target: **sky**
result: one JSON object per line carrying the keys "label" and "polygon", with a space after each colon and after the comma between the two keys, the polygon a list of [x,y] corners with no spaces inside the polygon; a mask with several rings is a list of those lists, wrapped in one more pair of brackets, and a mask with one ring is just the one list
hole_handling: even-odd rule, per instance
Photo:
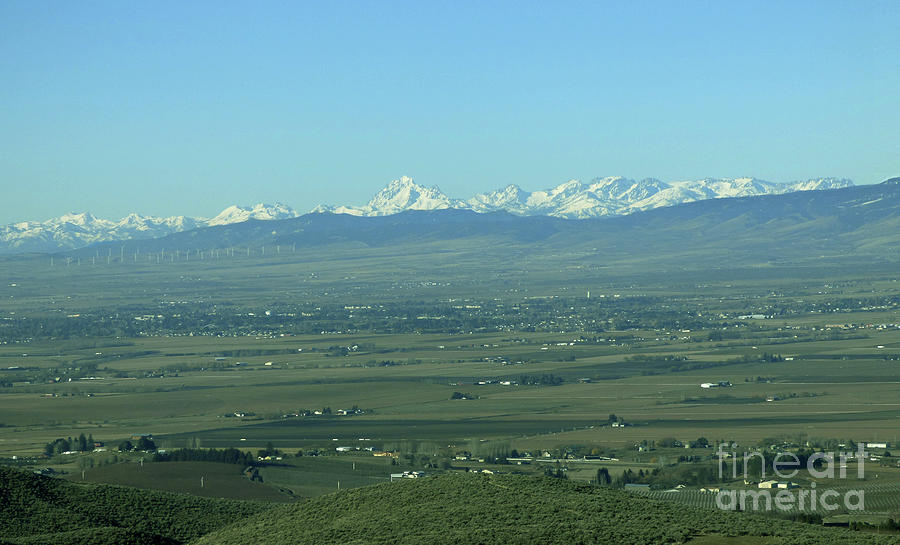
{"label": "sky", "polygon": [[684,2],[426,2],[263,1],[123,2],[0,0],[0,225],[85,211],[114,220],[127,214],[212,216],[229,205],[280,201],[304,212],[320,203],[361,205],[389,181],[406,175],[459,199],[514,183],[531,192],[567,181],[613,175],[670,180],[750,176],[776,182],[832,176],[872,184],[900,174],[900,1]]}

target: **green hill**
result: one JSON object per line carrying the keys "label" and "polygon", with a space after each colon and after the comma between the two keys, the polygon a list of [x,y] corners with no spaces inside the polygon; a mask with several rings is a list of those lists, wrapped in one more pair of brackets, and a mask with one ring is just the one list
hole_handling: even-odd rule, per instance
{"label": "green hill", "polygon": [[[508,475],[454,474],[390,483],[336,493],[305,502],[272,509],[202,537],[195,544],[240,545],[251,543],[271,545],[328,544],[545,544],[620,544],[689,543],[693,537],[705,536],[703,543],[807,544],[900,543],[900,537],[876,535],[799,523],[760,515],[693,509],[643,498],[618,490],[601,488],[559,480]],[[769,536],[762,539],[747,537],[732,540],[727,536]]]}
{"label": "green hill", "polygon": [[236,520],[269,509],[268,504],[206,498],[104,485],[83,485],[0,467],[0,543],[12,543],[22,545],[54,544],[129,545],[184,543]]}

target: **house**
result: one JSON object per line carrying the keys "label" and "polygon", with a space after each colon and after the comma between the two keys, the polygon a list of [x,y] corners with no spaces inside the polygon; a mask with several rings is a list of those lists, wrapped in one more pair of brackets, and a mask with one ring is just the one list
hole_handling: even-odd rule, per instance
{"label": "house", "polygon": [[777,488],[778,481],[772,480],[766,480],[768,481],[763,481],[759,482],[757,486],[758,486],[759,489],[770,489]]}
{"label": "house", "polygon": [[889,448],[889,443],[885,442],[867,442],[866,444],[865,442],[865,447],[871,449],[885,449]]}
{"label": "house", "polygon": [[789,481],[778,481],[774,488],[783,489],[792,489],[799,488],[799,484]]}
{"label": "house", "polygon": [[392,483],[396,479],[402,479],[417,478],[424,477],[426,473],[419,471],[405,471],[401,473],[394,473],[390,474],[390,479]]}

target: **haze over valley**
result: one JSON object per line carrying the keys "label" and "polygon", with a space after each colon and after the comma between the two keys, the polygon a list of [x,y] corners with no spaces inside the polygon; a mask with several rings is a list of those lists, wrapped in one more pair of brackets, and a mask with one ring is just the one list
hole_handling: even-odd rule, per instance
{"label": "haze over valley", "polygon": [[894,2],[497,2],[114,2],[0,2],[0,259],[0,545],[900,545],[900,110],[897,106],[900,3]]}

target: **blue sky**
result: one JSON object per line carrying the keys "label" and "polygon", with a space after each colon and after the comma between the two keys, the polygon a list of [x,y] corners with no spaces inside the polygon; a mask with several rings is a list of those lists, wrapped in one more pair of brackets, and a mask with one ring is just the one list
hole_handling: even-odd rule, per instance
{"label": "blue sky", "polygon": [[0,223],[44,219],[74,210],[114,218],[132,211],[157,215],[213,215],[229,204],[281,201],[303,211],[321,202],[361,204],[388,181],[405,174],[458,198],[513,183],[532,191],[570,180],[612,175],[668,180],[749,176],[780,182],[824,176],[850,177],[858,183],[872,183],[900,174],[900,32],[900,2],[339,2],[34,2],[0,1]]}

